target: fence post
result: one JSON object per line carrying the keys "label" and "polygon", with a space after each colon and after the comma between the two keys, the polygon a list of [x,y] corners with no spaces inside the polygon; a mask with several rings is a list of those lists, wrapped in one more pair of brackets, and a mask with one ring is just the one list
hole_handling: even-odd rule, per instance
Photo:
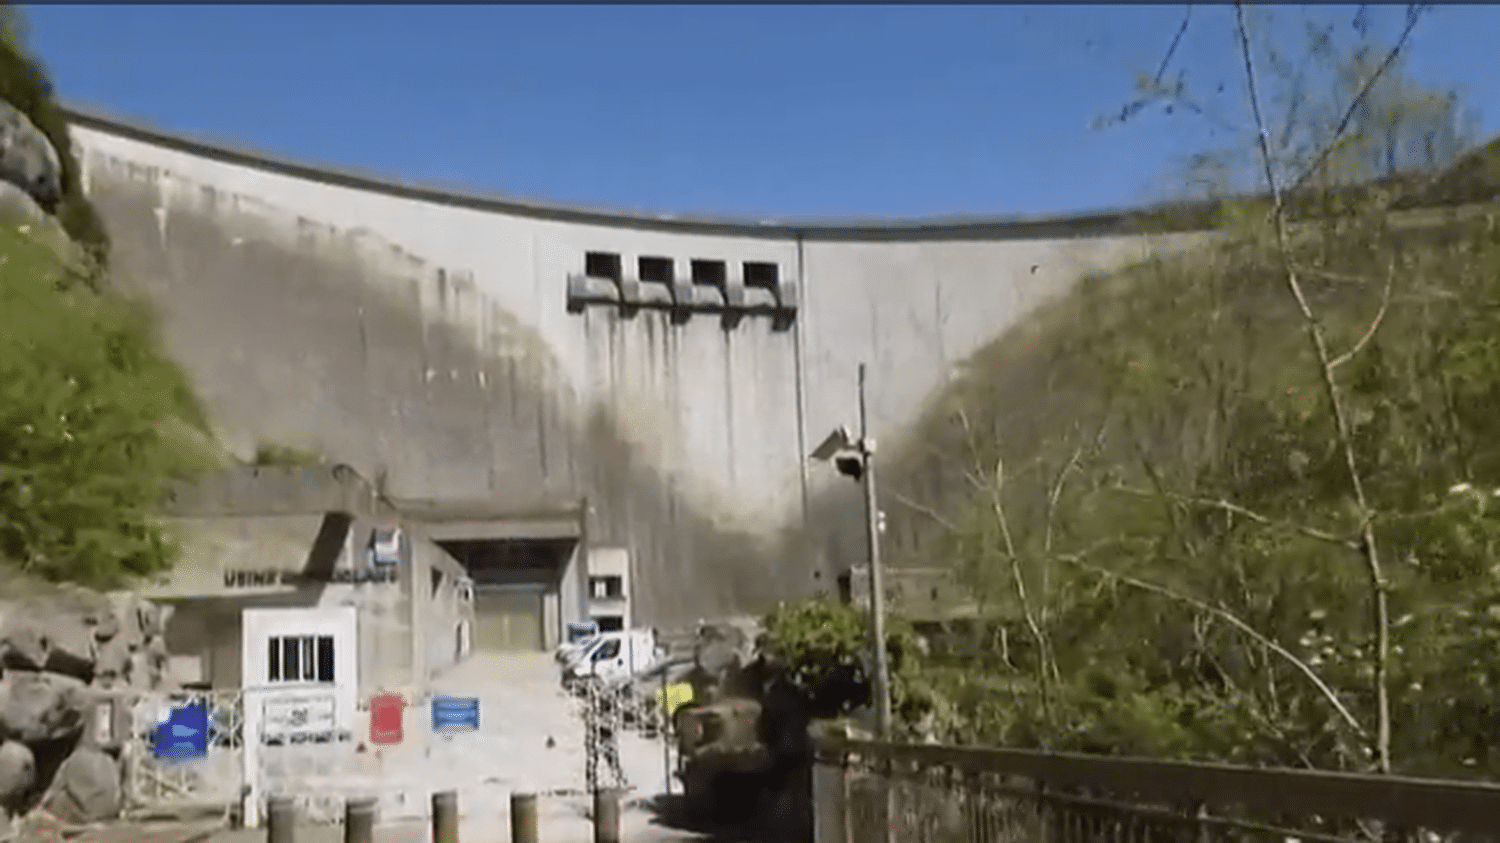
{"label": "fence post", "polygon": [[345,843],[373,843],[374,828],[377,800],[372,797],[348,799],[345,806],[344,837]]}
{"label": "fence post", "polygon": [[295,843],[296,805],[294,797],[283,795],[269,797],[267,801],[266,832],[267,843]]}
{"label": "fence post", "polygon": [[812,795],[814,810],[814,843],[850,843],[848,817],[849,803],[848,784],[845,760],[843,752],[825,752],[820,749],[815,756],[812,781]]}
{"label": "fence post", "polygon": [[663,671],[661,677],[661,683],[659,699],[653,707],[653,713],[659,723],[658,736],[662,743],[664,782],[665,794],[670,797],[672,793],[672,770],[671,759],[672,713],[668,698],[669,686],[667,680],[667,672]]}
{"label": "fence post", "polygon": [[433,843],[459,843],[457,791],[451,790],[433,793],[431,799],[431,813],[432,839]]}
{"label": "fence post", "polygon": [[620,843],[620,790],[612,788],[597,788],[593,795],[593,843]]}
{"label": "fence post", "polygon": [[[875,808],[876,835],[874,839],[883,843],[897,843],[894,805],[896,798],[896,779],[894,762],[887,756],[882,758],[878,768],[878,787],[879,793]],[[883,744],[882,747],[888,751],[890,744]]]}
{"label": "fence post", "polygon": [[511,843],[538,843],[538,825],[537,798],[534,793],[512,793],[510,799]]}

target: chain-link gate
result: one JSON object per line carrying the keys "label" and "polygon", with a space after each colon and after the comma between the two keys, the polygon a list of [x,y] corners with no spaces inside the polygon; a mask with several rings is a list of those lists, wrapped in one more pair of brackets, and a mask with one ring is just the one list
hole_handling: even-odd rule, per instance
{"label": "chain-link gate", "polygon": [[[599,789],[641,790],[653,783],[633,780],[631,773],[650,769],[652,779],[658,763],[663,791],[670,794],[675,773],[672,748],[673,732],[664,708],[665,684],[659,690],[651,683],[606,683],[586,677],[574,683],[571,690],[580,700],[580,716],[584,732],[584,784],[587,793]],[[660,761],[650,762],[639,754],[646,748]],[[622,739],[637,751],[633,754],[622,753]]]}
{"label": "chain-link gate", "polygon": [[[192,809],[215,808],[231,809],[238,804],[245,787],[243,768],[243,696],[238,689],[215,691],[127,693],[107,695],[96,716],[100,719],[92,726],[102,743],[119,745],[124,775],[125,811],[136,814]],[[202,706],[206,715],[207,729],[203,756],[182,760],[161,757],[157,749],[158,730],[171,727],[168,721],[171,710],[193,705]]]}

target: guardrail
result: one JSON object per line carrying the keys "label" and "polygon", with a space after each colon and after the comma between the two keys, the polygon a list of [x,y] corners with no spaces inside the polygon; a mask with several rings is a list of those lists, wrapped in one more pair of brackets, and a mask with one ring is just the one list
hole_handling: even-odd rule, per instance
{"label": "guardrail", "polygon": [[1158,843],[1350,841],[1355,840],[1409,841],[1500,840],[1500,784],[1182,762],[1004,749],[892,744],[830,738],[820,740],[813,778],[816,843],[960,843]]}

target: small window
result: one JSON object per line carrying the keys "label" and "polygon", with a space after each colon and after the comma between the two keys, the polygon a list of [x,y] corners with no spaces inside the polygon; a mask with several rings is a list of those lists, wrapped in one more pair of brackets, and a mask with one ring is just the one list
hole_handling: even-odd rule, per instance
{"label": "small window", "polygon": [[620,255],[616,253],[596,252],[588,252],[585,256],[585,275],[589,277],[602,278],[617,281],[622,277],[622,264]]}
{"label": "small window", "polygon": [[610,615],[606,616],[597,616],[593,619],[597,625],[600,632],[613,632],[622,631],[624,627],[623,616],[615,615]]}
{"label": "small window", "polygon": [[334,666],[335,662],[334,641],[332,636],[318,636],[317,641],[317,682],[334,682]]}
{"label": "small window", "polygon": [[598,662],[618,657],[620,650],[620,639],[611,639],[602,643],[594,652],[592,660]]}
{"label": "small window", "polygon": [[727,276],[726,265],[724,261],[710,260],[692,260],[691,265],[691,279],[694,284],[713,286],[723,286]]}
{"label": "small window", "polygon": [[743,266],[745,286],[774,289],[779,279],[779,268],[777,264],[761,262],[745,262]]}
{"label": "small window", "polygon": [[611,576],[590,576],[590,590],[594,599],[617,599],[623,596],[623,578],[617,575]]}
{"label": "small window", "polygon": [[640,281],[671,284],[674,277],[673,261],[669,258],[657,257],[639,257],[638,262],[638,273]]}
{"label": "small window", "polygon": [[335,653],[333,636],[273,636],[268,639],[268,664],[267,681],[274,683],[333,682],[335,678]]}

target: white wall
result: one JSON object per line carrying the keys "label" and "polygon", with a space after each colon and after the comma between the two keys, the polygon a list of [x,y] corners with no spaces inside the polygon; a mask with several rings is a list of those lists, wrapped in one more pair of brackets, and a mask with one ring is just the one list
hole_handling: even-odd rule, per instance
{"label": "white wall", "polygon": [[[258,791],[264,706],[269,701],[291,694],[311,696],[329,694],[335,699],[335,727],[353,737],[358,705],[358,626],[356,610],[352,607],[321,607],[304,609],[245,609],[242,616],[242,671],[244,686],[243,718],[245,781],[251,783],[251,791],[246,800],[246,823],[253,826],[258,824],[260,800],[265,796]],[[269,637],[289,635],[334,636],[335,680],[331,685],[320,683],[270,683],[267,678]]]}

